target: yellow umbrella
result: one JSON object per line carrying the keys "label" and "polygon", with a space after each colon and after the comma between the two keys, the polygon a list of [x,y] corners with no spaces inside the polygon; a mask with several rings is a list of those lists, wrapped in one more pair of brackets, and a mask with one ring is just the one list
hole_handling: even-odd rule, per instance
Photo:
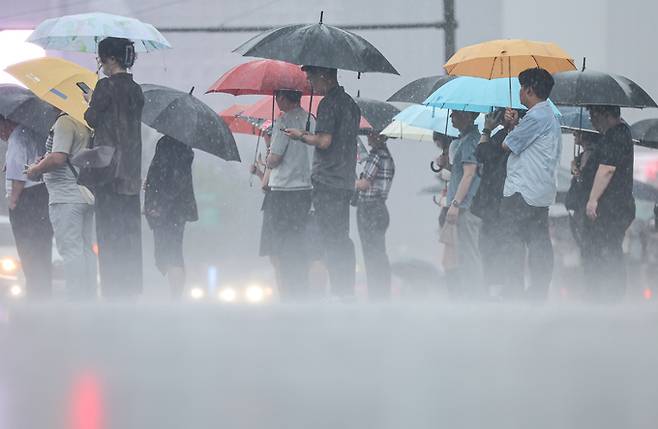
{"label": "yellow umbrella", "polygon": [[479,77],[488,79],[516,77],[523,71],[529,68],[539,67],[545,69],[552,74],[576,69],[574,61],[566,52],[557,45],[552,43],[515,39],[508,40],[494,40],[465,47],[457,51],[443,67],[449,75]]}
{"label": "yellow umbrella", "polygon": [[83,96],[83,90],[90,91],[94,89],[98,79],[95,73],[77,64],[59,58],[45,57],[15,64],[6,68],[6,72],[13,76],[25,85],[40,98],[85,124],[84,115],[88,105]]}

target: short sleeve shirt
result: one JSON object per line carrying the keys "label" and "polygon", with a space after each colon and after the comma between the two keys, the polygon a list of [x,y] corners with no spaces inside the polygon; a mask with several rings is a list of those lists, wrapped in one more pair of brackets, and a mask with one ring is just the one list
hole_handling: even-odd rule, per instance
{"label": "short sleeve shirt", "polygon": [[9,137],[6,156],[6,186],[7,196],[11,191],[11,181],[16,181],[25,182],[25,187],[28,188],[39,184],[39,182],[34,182],[29,180],[24,172],[25,166],[36,162],[39,157],[39,146],[43,147],[45,143],[45,139],[41,137],[28,128],[18,124]]}
{"label": "short sleeve shirt", "polygon": [[[276,120],[273,128],[272,143],[270,149],[272,154],[282,156],[282,162],[270,172],[269,185],[272,190],[303,190],[312,188],[311,179],[311,163],[313,148],[299,141],[292,140],[284,133],[280,129],[292,128],[297,129],[305,129],[308,118],[308,113],[301,106],[287,112]],[[315,127],[315,121],[311,116],[311,133]]]}
{"label": "short sleeve shirt", "polygon": [[612,214],[617,213],[626,208],[632,208],[633,192],[634,148],[630,128],[624,122],[609,129],[595,146],[594,150],[582,173],[584,187],[590,192],[592,188],[597,170],[601,164],[615,167],[615,171],[607,187],[599,201],[599,210]]}
{"label": "short sleeve shirt", "polygon": [[333,143],[326,149],[315,148],[312,175],[312,180],[323,185],[334,188],[348,190],[353,190],[356,178],[357,146],[358,133],[361,113],[357,103],[344,90],[340,85],[330,90],[319,104],[315,134],[331,134]]}
{"label": "short sleeve shirt", "polygon": [[[51,131],[52,135],[52,147],[49,143],[46,148],[47,153],[61,153],[65,154],[69,157],[75,156],[78,152],[86,147],[90,137],[90,132],[88,128],[68,115],[59,116]],[[43,174],[49,194],[49,204],[72,203],[90,203],[89,199],[82,192],[70,165],[67,163],[51,171]]]}
{"label": "short sleeve shirt", "polygon": [[[480,133],[475,125],[472,129],[462,135],[451,143],[450,150],[450,158],[452,161],[452,167],[450,179],[448,184],[447,197],[448,202],[453,201],[460,183],[464,175],[464,164],[472,164],[477,165],[476,151],[480,138]],[[480,179],[477,174],[471,183],[468,193],[460,205],[460,208],[470,208],[473,199],[478,190]]]}

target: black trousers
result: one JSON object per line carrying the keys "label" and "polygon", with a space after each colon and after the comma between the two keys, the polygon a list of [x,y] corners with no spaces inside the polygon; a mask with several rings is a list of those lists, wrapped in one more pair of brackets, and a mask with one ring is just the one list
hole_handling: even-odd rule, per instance
{"label": "black trousers", "polygon": [[357,208],[357,224],[362,247],[365,267],[367,276],[368,292],[370,300],[385,300],[390,298],[391,292],[391,271],[390,262],[387,253],[385,235],[390,222],[389,214],[384,200],[368,202],[359,202]]}
{"label": "black trousers", "polygon": [[270,229],[271,249],[270,254],[278,260],[279,276],[278,283],[279,295],[282,301],[293,301],[307,298],[309,288],[309,258],[305,241],[309,214],[312,200],[312,190],[286,191],[271,190],[268,196],[269,200],[267,210],[271,210],[270,223],[263,226]]}
{"label": "black trousers", "polygon": [[355,272],[356,268],[354,244],[349,236],[350,222],[350,202],[352,195],[352,191],[329,187],[318,183],[314,183],[313,200],[317,225],[320,231],[322,252],[328,272],[333,294],[340,297],[353,297],[355,292]]}
{"label": "black trousers", "polygon": [[581,239],[581,251],[582,261],[585,277],[585,292],[587,298],[594,301],[609,302],[621,300],[624,296],[626,285],[626,266],[622,246],[626,231],[632,221],[627,216],[599,213],[599,217],[594,221],[585,217],[583,224]]}
{"label": "black trousers", "polygon": [[[503,296],[508,298],[515,299],[523,298],[531,300],[543,300],[547,298],[549,287],[551,282],[554,263],[554,255],[549,232],[548,213],[548,207],[536,207],[528,205],[520,194],[517,193],[509,197],[504,197],[501,204],[501,216],[504,234],[504,243],[503,252],[505,256],[505,267],[506,279],[503,291]],[[526,256],[530,272],[530,281],[528,289],[525,288],[525,278]]]}
{"label": "black trousers", "polygon": [[118,298],[136,296],[142,292],[142,262],[141,219],[140,195],[123,195],[116,193],[111,185],[95,188],[95,200],[96,227],[99,250],[99,270],[103,297]]}
{"label": "black trousers", "polygon": [[28,297],[42,298],[51,296],[52,290],[52,245],[53,231],[49,217],[49,196],[45,184],[40,184],[23,190],[18,201],[15,209],[9,211],[10,221],[18,253],[26,281],[26,292]]}

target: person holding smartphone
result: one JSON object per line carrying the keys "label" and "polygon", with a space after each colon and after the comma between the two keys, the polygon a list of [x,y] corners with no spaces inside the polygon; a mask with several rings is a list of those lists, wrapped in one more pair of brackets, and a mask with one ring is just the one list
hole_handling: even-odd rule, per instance
{"label": "person holding smartphone", "polygon": [[134,297],[142,292],[142,259],[140,191],[142,186],[141,169],[142,150],[141,121],[144,98],[140,85],[135,82],[128,70],[133,66],[136,57],[133,42],[127,39],[108,37],[98,44],[98,60],[104,74],[109,77],[99,80],[93,92],[85,96],[89,101],[89,107],[85,114],[85,120],[94,130],[94,146],[106,146],[114,148],[113,158],[108,168],[109,172],[92,187],[95,197],[96,230],[99,249],[99,264],[102,293],[104,297]]}

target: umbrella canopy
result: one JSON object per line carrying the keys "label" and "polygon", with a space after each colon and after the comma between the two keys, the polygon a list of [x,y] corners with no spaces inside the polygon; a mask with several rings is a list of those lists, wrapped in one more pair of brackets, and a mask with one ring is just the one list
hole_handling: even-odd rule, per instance
{"label": "umbrella canopy", "polygon": [[142,115],[142,121],[159,132],[182,142],[194,148],[199,149],[229,161],[241,161],[234,138],[225,122],[207,105],[189,93],[158,85],[141,84],[145,99],[145,104]]}
{"label": "umbrella canopy", "polygon": [[234,95],[271,95],[277,90],[292,90],[299,91],[305,94],[310,94],[312,90],[305,74],[298,65],[276,60],[255,60],[234,67],[223,75],[208,89],[206,93],[228,93]]}
{"label": "umbrella canopy", "polygon": [[658,149],[658,119],[644,119],[632,125],[631,130],[633,138],[639,141],[639,145],[651,148]]}
{"label": "umbrella canopy", "polygon": [[349,70],[357,72],[377,72],[395,74],[399,74],[381,52],[365,39],[357,34],[332,26],[322,23],[322,16],[318,24],[309,24],[289,25],[261,33],[239,46],[233,51],[246,56],[279,60],[295,64]]}
{"label": "umbrella canopy", "polygon": [[[362,118],[364,118],[371,125],[371,129],[376,132],[380,132],[392,122],[394,116],[401,112],[398,108],[388,103],[376,100],[358,97],[354,99],[361,111]],[[365,128],[362,125],[361,128]]]}
{"label": "umbrella canopy", "polygon": [[[497,108],[510,107],[510,82],[511,84],[511,107],[515,109],[527,110],[525,106],[521,104],[519,93],[520,89],[520,84],[517,78],[499,79],[490,80],[471,77],[459,77],[442,86],[425,100],[424,104],[435,108],[487,113]],[[559,115],[559,111],[552,105],[554,112]]]}
{"label": "umbrella canopy", "polygon": [[412,126],[397,120],[393,120],[380,134],[393,138],[426,142],[433,142],[433,133],[431,130]]}
{"label": "umbrella canopy", "polygon": [[0,116],[25,126],[42,135],[47,135],[50,129],[56,120],[59,113],[57,109],[42,100],[29,90],[17,85],[9,84],[0,84]]}
{"label": "umbrella canopy", "polygon": [[228,126],[232,133],[239,134],[258,135],[260,132],[258,128],[241,117],[241,113],[250,106],[244,105],[233,105],[218,114]]}
{"label": "umbrella canopy", "polygon": [[507,40],[494,40],[465,47],[457,51],[444,66],[448,74],[458,76],[469,76],[490,79],[518,76],[521,72],[529,68],[539,67],[545,69],[552,74],[559,72],[576,69],[574,61],[569,55],[556,44],[518,39],[509,39]]}
{"label": "umbrella canopy", "polygon": [[84,113],[88,109],[88,105],[83,96],[85,92],[80,88],[85,86],[91,90],[95,88],[98,78],[94,72],[74,63],[59,58],[45,57],[14,64],[6,68],[6,72],[13,76],[28,87],[32,92],[45,101],[61,110],[85,125]]}
{"label": "umbrella canopy", "polygon": [[69,15],[46,20],[40,24],[29,37],[26,41],[39,45],[45,49],[75,51],[89,53],[95,53],[99,42],[108,37],[124,38],[129,39],[135,43],[135,50],[139,52],[149,52],[162,49],[170,49],[171,45],[157,29],[151,25],[142,22],[137,19],[103,13],[84,13],[86,14]]}
{"label": "umbrella canopy", "polygon": [[455,76],[445,75],[437,75],[417,79],[404,86],[386,100],[392,102],[401,102],[421,104],[433,93],[444,84],[455,78]]}
{"label": "umbrella canopy", "polygon": [[576,131],[580,131],[592,133],[598,133],[593,126],[588,112],[584,108],[565,106],[561,106],[560,111],[562,115],[560,118],[560,124],[563,131],[567,132]]}
{"label": "umbrella canopy", "polygon": [[551,99],[558,105],[582,106],[593,105],[606,105],[635,108],[658,107],[653,99],[638,85],[626,77],[609,74],[589,69],[582,71],[572,71],[559,73],[554,76],[555,84],[551,93]]}
{"label": "umbrella canopy", "polygon": [[[449,117],[449,111],[444,109],[439,109],[423,105],[413,105],[408,107],[395,116],[395,120],[413,127],[435,131],[455,138],[459,135],[459,131],[453,127],[452,122]],[[475,124],[482,129],[484,124],[484,116],[481,115],[476,119]]]}

